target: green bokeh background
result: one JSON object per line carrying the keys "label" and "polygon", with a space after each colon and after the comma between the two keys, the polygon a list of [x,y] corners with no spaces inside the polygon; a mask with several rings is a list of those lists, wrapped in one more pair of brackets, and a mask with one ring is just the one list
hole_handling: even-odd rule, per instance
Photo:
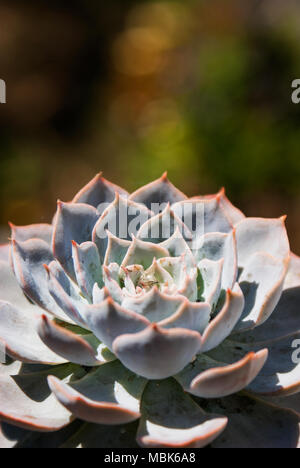
{"label": "green bokeh background", "polygon": [[252,0],[118,1],[81,0],[44,2],[29,0],[2,1],[0,7],[0,77],[7,82],[7,104],[0,106],[0,240],[4,243],[8,236],[7,221],[22,224],[50,221],[55,210],[56,198],[69,201],[80,187],[102,169],[107,178],[131,191],[168,171],[170,179],[189,195],[212,193],[225,186],[228,196],[249,216],[275,217],[288,214],[287,225],[293,250],[300,255],[300,168],[299,145],[300,107],[291,102],[291,82],[300,76],[300,55],[299,2],[290,0],[256,1]]}

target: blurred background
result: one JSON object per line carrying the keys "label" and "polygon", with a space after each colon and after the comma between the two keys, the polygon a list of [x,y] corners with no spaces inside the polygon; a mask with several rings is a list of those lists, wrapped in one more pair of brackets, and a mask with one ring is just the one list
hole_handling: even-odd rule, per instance
{"label": "blurred background", "polygon": [[0,105],[0,241],[4,242],[8,237],[7,220],[19,225],[50,221],[55,210],[57,198],[67,201],[101,169],[105,177],[131,191],[168,171],[170,180],[189,195],[212,193],[225,186],[229,198],[249,216],[276,217],[287,213],[287,224],[293,250],[300,255],[300,133],[300,106],[291,103],[291,82],[300,76],[300,32],[299,23],[300,5],[297,0],[214,0],[157,1],[151,0],[114,0],[107,2],[96,0],[83,0],[42,2],[38,0],[0,0],[0,78],[7,82],[7,105]]}

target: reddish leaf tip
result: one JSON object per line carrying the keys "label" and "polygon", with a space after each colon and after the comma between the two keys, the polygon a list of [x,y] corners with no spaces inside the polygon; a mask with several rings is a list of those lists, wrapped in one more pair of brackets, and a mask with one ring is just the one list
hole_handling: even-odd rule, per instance
{"label": "reddish leaf tip", "polygon": [[47,264],[43,264],[43,267],[50,276],[50,269],[48,265]]}
{"label": "reddish leaf tip", "polygon": [[45,324],[49,323],[48,322],[48,319],[46,315],[44,314],[42,314],[41,317],[42,322]]}
{"label": "reddish leaf tip", "polygon": [[161,180],[165,182],[168,181],[168,173],[166,170],[161,177]]}

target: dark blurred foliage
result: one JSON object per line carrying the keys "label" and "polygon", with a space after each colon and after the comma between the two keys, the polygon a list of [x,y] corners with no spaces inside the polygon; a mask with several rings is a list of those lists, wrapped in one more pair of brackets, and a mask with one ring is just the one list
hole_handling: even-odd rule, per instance
{"label": "dark blurred foliage", "polygon": [[7,81],[7,104],[0,107],[0,191],[1,201],[0,222],[4,227],[8,220],[21,224],[51,220],[57,198],[67,200],[98,171],[103,170],[106,177],[130,190],[159,176],[167,169],[171,180],[189,195],[214,192],[224,185],[230,198],[249,216],[273,217],[288,214],[287,223],[293,249],[300,254],[300,171],[299,144],[300,107],[291,102],[291,82],[300,76],[300,35],[299,22],[300,4],[295,0],[247,0],[230,0],[142,1],[114,0],[110,2],[91,0],[41,2],[37,0],[2,0],[0,7],[0,77]]}

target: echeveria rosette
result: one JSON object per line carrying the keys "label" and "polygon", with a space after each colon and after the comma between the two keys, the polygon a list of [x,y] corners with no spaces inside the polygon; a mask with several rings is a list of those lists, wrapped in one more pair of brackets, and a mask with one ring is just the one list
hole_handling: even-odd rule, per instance
{"label": "echeveria rosette", "polygon": [[[300,337],[299,301],[300,259],[291,253],[283,219],[247,218],[229,202],[223,191],[211,196],[188,198],[168,181],[166,175],[131,194],[98,175],[78,193],[70,204],[60,202],[52,225],[12,226],[11,244],[0,247],[0,341],[9,357],[0,367],[0,446],[105,447],[198,447],[292,447],[298,446],[299,418],[300,365],[292,362],[292,343]],[[151,208],[158,203],[164,206],[156,215]],[[125,211],[128,215],[125,223],[119,215]],[[195,219],[198,207],[203,215]]]}

